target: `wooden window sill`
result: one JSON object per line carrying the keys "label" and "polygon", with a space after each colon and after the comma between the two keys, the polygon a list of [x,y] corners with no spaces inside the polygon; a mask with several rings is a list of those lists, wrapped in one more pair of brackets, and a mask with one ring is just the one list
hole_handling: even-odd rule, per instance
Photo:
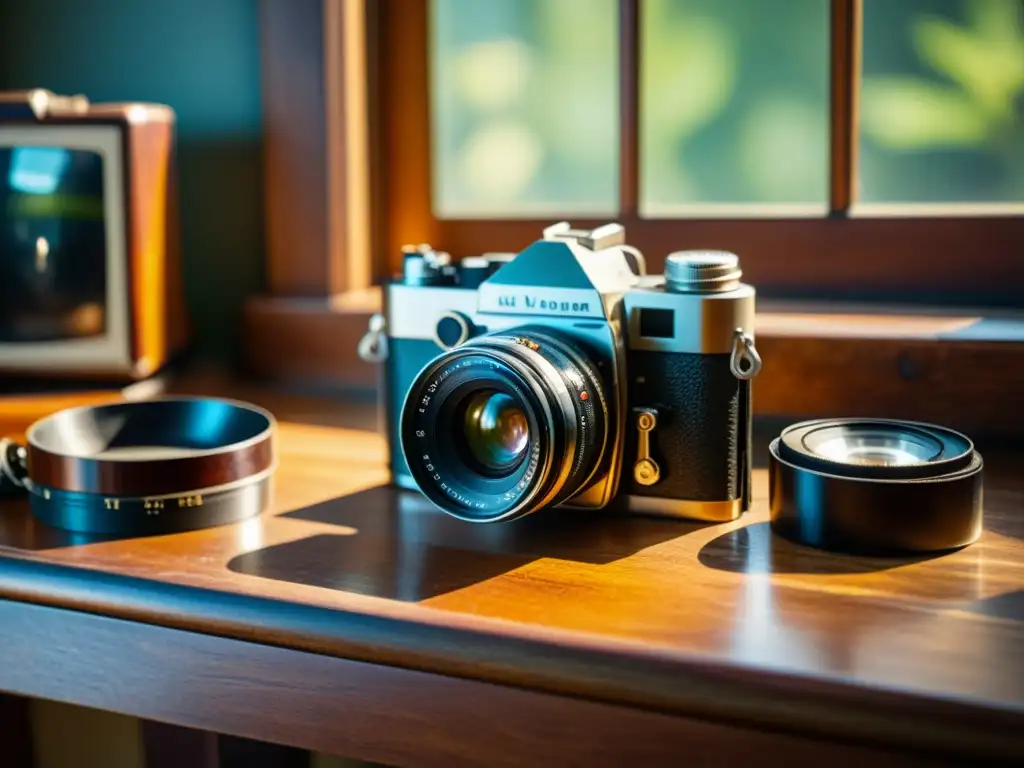
{"label": "wooden window sill", "polygon": [[[756,340],[765,365],[755,383],[755,414],[796,418],[850,415],[886,416],[938,422],[979,435],[1024,437],[1024,409],[1009,406],[1024,388],[1024,314],[919,308],[907,306],[875,306],[760,301]],[[255,297],[245,306],[243,358],[249,374],[305,388],[350,390],[376,387],[377,369],[359,359],[356,349],[371,314],[381,307],[378,288],[328,298]]]}

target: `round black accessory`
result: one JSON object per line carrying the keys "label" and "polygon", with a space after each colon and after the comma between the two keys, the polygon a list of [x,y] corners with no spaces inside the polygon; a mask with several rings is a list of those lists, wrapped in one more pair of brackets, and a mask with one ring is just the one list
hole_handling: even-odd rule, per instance
{"label": "round black accessory", "polygon": [[867,554],[877,554],[944,551],[975,542],[982,530],[982,458],[966,436],[944,427],[908,421],[877,419],[839,419],[802,422],[786,428],[770,445],[770,513],[774,532],[816,548]]}
{"label": "round black accessory", "polygon": [[18,444],[11,439],[0,439],[0,496],[16,494],[23,489],[27,475],[27,452],[24,446]]}
{"label": "round black accessory", "polygon": [[232,522],[260,514],[266,506],[275,462],[274,439],[277,424],[268,412],[249,404],[213,398],[172,397],[67,409],[34,423],[27,431],[25,447],[7,441],[0,469],[10,484],[18,484],[28,491],[32,511],[45,523],[69,530],[89,534],[132,535],[177,532]]}
{"label": "round black accessory", "polygon": [[436,506],[455,517],[472,522],[509,521],[548,506],[554,506],[576,494],[596,473],[608,439],[609,417],[601,380],[582,348],[548,329],[523,327],[476,338],[436,358],[419,373],[412,384],[402,410],[400,433],[403,453],[418,487]]}

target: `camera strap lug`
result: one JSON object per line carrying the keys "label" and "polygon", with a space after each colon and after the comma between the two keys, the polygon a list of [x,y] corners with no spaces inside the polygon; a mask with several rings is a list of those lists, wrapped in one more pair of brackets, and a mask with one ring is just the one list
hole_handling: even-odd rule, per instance
{"label": "camera strap lug", "polygon": [[734,332],[733,348],[730,357],[730,370],[735,377],[741,381],[753,379],[761,369],[762,362],[754,344],[754,339],[741,328],[737,328]]}
{"label": "camera strap lug", "polygon": [[376,312],[370,319],[368,332],[360,339],[357,350],[361,359],[369,363],[380,363],[387,359],[388,353],[388,347],[386,331],[386,321],[383,315]]}
{"label": "camera strap lug", "polygon": [[657,413],[654,409],[646,408],[635,408],[638,436],[637,458],[634,467],[634,478],[637,483],[644,486],[649,486],[658,482],[660,478],[660,468],[651,456],[650,449],[650,434],[654,429],[657,423]]}
{"label": "camera strap lug", "polygon": [[27,465],[27,451],[24,446],[8,438],[2,438],[0,442],[0,496],[15,493],[28,487],[29,483]]}

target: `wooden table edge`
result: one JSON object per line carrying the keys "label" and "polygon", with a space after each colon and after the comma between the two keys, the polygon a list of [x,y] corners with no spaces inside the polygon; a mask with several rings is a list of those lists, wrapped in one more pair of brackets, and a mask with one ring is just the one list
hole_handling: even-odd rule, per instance
{"label": "wooden table edge", "polygon": [[[760,730],[457,677],[329,656],[64,609],[0,599],[0,645],[7,652],[0,660],[0,690],[143,718],[145,756],[176,767],[188,758],[167,751],[166,735],[184,737],[198,753],[225,742],[211,734],[257,740],[262,751],[272,744],[398,766],[596,766],[710,764],[758,764],[767,753],[791,768],[816,768],[826,761],[835,768],[934,766],[949,764],[947,759]],[[255,760],[261,765],[279,764],[265,753]],[[15,701],[14,724],[20,719]]]}
{"label": "wooden table edge", "polygon": [[573,642],[573,633],[565,632],[565,642],[554,644],[521,635],[438,625],[385,616],[177,584],[39,561],[10,552],[0,552],[0,600],[19,601],[339,658],[444,675],[768,731],[851,744],[975,758],[1024,759],[1024,707],[1004,707],[990,701],[951,699],[919,692],[868,687],[860,683],[735,665],[653,649],[650,653],[626,653]]}

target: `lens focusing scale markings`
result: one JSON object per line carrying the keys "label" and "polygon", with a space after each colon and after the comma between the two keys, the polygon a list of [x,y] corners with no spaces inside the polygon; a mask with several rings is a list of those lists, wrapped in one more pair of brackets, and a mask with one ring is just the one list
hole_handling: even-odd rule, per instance
{"label": "lens focusing scale markings", "polygon": [[236,521],[262,513],[269,501],[271,480],[275,467],[276,421],[267,411],[242,402],[201,397],[170,397],[67,409],[32,424],[26,432],[25,447],[0,442],[5,458],[17,455],[24,472],[4,471],[27,491],[33,513],[46,524],[78,533],[104,535],[144,535],[192,530]]}

